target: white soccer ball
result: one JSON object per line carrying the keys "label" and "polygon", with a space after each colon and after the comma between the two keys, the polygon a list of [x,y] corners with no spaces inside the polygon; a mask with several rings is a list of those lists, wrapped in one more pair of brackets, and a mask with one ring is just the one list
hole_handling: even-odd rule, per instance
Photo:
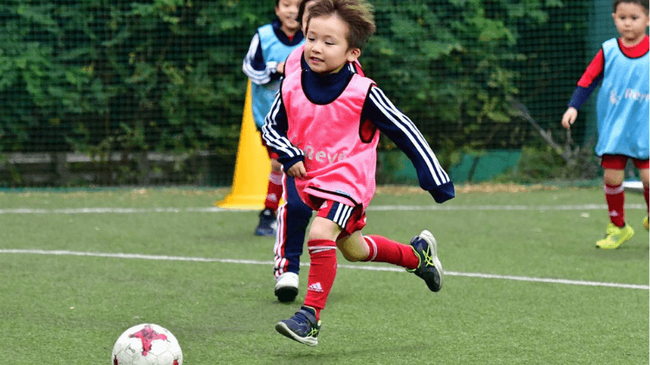
{"label": "white soccer ball", "polygon": [[182,365],[183,361],[183,356],[180,345],[175,337],[171,332],[159,325],[143,323],[130,328],[121,334],[115,343],[112,353],[111,360],[111,364],[116,365]]}

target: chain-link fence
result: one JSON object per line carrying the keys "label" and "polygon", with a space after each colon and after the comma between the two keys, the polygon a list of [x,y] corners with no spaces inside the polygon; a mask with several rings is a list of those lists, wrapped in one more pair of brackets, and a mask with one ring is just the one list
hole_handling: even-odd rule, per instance
{"label": "chain-link fence", "polygon": [[[0,0],[0,187],[58,186],[179,185],[227,186],[231,184],[247,81],[240,66],[256,28],[274,19],[273,1],[193,0],[108,1],[104,0]],[[448,170],[462,163],[464,156],[484,154],[488,151],[520,151],[524,148],[544,149],[549,142],[540,136],[542,131],[560,146],[568,142],[558,123],[577,82],[604,36],[615,36],[609,0],[519,0],[420,0],[400,1],[374,0],[377,32],[360,58],[367,75],[419,126]],[[571,136],[575,146],[585,146],[593,134],[588,105]],[[394,149],[385,137],[380,148],[388,154]]]}

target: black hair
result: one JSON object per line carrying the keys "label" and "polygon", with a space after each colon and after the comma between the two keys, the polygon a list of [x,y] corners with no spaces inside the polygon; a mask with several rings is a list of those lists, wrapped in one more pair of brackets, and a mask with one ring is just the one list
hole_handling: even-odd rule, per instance
{"label": "black hair", "polygon": [[637,4],[641,6],[645,9],[645,13],[648,14],[649,12],[649,0],[613,0],[612,5],[612,12],[616,14],[617,8],[617,6],[622,3],[632,3]]}
{"label": "black hair", "polygon": [[[311,1],[317,1],[315,0],[301,0],[299,7],[299,9],[297,21],[302,25],[302,20],[305,12],[306,6],[307,3]],[[275,1],[280,1],[278,0],[277,0]]]}

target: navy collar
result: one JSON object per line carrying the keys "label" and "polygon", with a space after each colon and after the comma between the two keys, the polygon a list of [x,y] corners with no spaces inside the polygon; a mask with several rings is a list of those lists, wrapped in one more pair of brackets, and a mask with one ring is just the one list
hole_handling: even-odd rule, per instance
{"label": "navy collar", "polygon": [[339,72],[331,74],[321,74],[311,71],[308,66],[306,70],[302,72],[302,86],[306,96],[312,103],[323,105],[328,104],[337,99],[345,89],[350,81],[354,74],[346,64]]}
{"label": "navy collar", "polygon": [[272,23],[273,30],[277,38],[284,44],[288,46],[293,46],[297,45],[303,41],[304,36],[301,30],[298,30],[294,35],[293,39],[290,42],[288,37],[281,28],[282,24],[279,19],[275,19]]}

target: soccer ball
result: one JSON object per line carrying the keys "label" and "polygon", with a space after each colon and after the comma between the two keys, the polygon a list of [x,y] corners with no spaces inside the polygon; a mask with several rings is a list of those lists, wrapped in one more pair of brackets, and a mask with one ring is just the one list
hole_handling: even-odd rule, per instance
{"label": "soccer ball", "polygon": [[111,357],[111,364],[116,365],[182,365],[183,361],[183,356],[179,343],[173,334],[165,328],[155,324],[148,324],[144,323],[131,327],[121,334],[115,343]]}

